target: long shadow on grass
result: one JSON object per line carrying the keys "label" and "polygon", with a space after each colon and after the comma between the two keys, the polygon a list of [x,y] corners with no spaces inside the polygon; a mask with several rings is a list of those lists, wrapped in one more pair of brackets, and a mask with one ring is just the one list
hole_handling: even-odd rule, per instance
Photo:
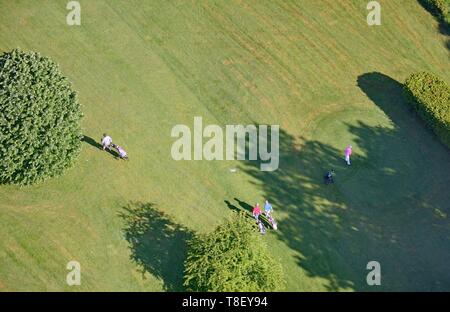
{"label": "long shadow on grass", "polygon": [[[309,276],[322,278],[328,290],[352,289],[361,290],[450,290],[450,278],[446,261],[450,258],[450,236],[449,209],[450,195],[448,191],[450,166],[450,155],[443,147],[409,110],[403,101],[401,84],[386,76],[378,73],[364,74],[358,78],[358,85],[369,97],[392,120],[392,127],[372,126],[361,120],[345,125],[355,140],[353,165],[349,167],[344,164],[343,151],[318,141],[295,138],[284,131],[280,131],[280,168],[273,172],[261,172],[257,162],[247,162],[243,170],[257,180],[257,184],[283,217],[278,221],[279,229],[275,235],[297,253],[296,261]],[[382,286],[371,287],[366,284],[367,263],[373,260],[379,261],[382,269]],[[322,182],[323,173],[330,169],[336,170],[335,184],[326,186]]]}
{"label": "long shadow on grass", "polygon": [[326,280],[325,287],[331,290],[362,288],[362,283],[366,265],[370,258],[361,250],[365,248],[367,234],[358,236],[356,231],[352,232],[351,227],[359,227],[361,231],[366,232],[366,227],[360,227],[360,220],[357,214],[348,213],[344,202],[335,185],[326,186],[322,184],[323,173],[331,168],[335,169],[338,174],[336,180],[337,184],[343,168],[340,152],[331,147],[316,141],[308,141],[298,146],[296,140],[284,131],[280,131],[280,168],[272,172],[260,172],[259,164],[254,162],[248,162],[244,169],[248,174],[257,179],[257,185],[263,189],[265,196],[272,204],[276,213],[282,212],[286,216],[278,221],[279,229],[275,234],[292,249],[298,252],[295,257],[298,264],[312,277],[320,277]]}
{"label": "long shadow on grass", "polygon": [[382,73],[374,72],[359,76],[357,82],[362,91],[389,117],[393,124],[393,129],[389,131],[378,127],[368,127],[361,122],[358,126],[349,126],[349,131],[357,137],[357,143],[377,165],[381,164],[385,174],[377,176],[368,174],[368,183],[371,187],[366,188],[366,195],[372,198],[380,198],[374,202],[380,206],[382,215],[377,218],[384,232],[389,234],[390,238],[399,248],[389,251],[386,257],[390,256],[389,270],[403,273],[398,279],[405,290],[450,290],[450,275],[446,273],[450,256],[450,250],[444,246],[450,246],[450,194],[448,187],[450,183],[450,152],[412,111],[402,96],[402,84]]}
{"label": "long shadow on grass", "polygon": [[[447,36],[446,46],[448,50],[449,48],[450,50],[450,38],[449,40],[450,32],[450,25],[449,23],[444,16],[443,17],[437,9],[431,4],[429,3],[432,1],[426,0],[418,0],[418,1],[428,12],[434,16],[439,23],[438,30],[439,28],[440,33],[446,36]],[[450,17],[447,17],[448,20]]]}
{"label": "long shadow on grass", "polygon": [[81,139],[81,141],[86,143],[97,149],[102,150],[102,145],[95,140],[91,137],[84,135],[83,136]]}
{"label": "long shadow on grass", "polygon": [[432,15],[436,18],[439,23],[439,31],[444,35],[449,36],[450,34],[450,26],[449,24],[436,8],[435,6],[431,4],[431,1],[427,0],[418,0],[419,4]]}
{"label": "long shadow on grass", "polygon": [[148,272],[163,281],[165,290],[170,291],[183,291],[183,275],[184,261],[186,257],[186,243],[192,236],[192,232],[171,220],[172,219],[156,209],[154,204],[135,202],[127,205],[120,214],[125,223],[124,230],[125,238],[130,244],[132,260],[136,262],[140,268],[143,275]]}

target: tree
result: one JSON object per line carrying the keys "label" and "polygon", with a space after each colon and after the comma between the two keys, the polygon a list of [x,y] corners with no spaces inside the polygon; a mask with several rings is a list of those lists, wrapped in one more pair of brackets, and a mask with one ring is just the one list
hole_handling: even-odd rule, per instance
{"label": "tree", "polygon": [[219,226],[216,230],[209,234],[198,235],[188,242],[188,254],[185,264],[184,286],[190,291],[279,291],[284,289],[285,283],[281,264],[270,255],[265,242],[255,227],[244,213],[234,213],[231,219]]}
{"label": "tree", "polygon": [[64,170],[71,166],[81,150],[81,132],[80,123],[82,116],[81,108],[76,95],[67,79],[63,77],[57,65],[50,59],[34,52],[27,53],[17,49],[0,55],[0,184],[18,184],[23,185],[32,184],[54,176],[62,174]]}

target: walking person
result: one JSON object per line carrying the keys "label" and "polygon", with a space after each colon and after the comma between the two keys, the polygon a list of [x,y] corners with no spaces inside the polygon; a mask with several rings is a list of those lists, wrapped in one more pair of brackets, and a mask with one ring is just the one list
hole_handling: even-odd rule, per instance
{"label": "walking person", "polygon": [[252,213],[257,222],[259,221],[259,217],[261,214],[261,209],[258,202],[257,204],[256,202],[255,208],[254,206],[253,211]]}
{"label": "walking person", "polygon": [[112,138],[105,133],[104,132],[101,142],[103,149],[104,150],[108,149],[109,151],[111,150],[110,147],[112,143]]}
{"label": "walking person", "polygon": [[347,164],[347,165],[351,165],[350,161],[350,157],[352,153],[352,147],[350,144],[345,150],[345,160]]}
{"label": "walking person", "polygon": [[265,204],[264,208],[266,217],[269,218],[273,208],[272,207],[272,206],[267,199],[266,201],[265,199]]}

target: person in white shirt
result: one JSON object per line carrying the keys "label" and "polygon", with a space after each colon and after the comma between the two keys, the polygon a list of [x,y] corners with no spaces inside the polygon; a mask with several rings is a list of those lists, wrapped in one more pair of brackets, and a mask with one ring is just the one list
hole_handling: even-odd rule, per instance
{"label": "person in white shirt", "polygon": [[103,150],[107,149],[110,150],[110,146],[112,143],[112,138],[105,133],[104,132],[103,137],[101,143],[102,143],[103,149]]}

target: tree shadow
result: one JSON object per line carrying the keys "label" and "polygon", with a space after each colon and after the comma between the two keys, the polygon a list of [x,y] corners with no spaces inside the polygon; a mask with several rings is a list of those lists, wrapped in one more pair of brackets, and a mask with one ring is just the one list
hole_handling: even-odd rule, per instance
{"label": "tree shadow", "polygon": [[[450,184],[450,177],[441,172],[450,172],[450,155],[419,122],[403,101],[401,84],[381,73],[363,74],[358,79],[358,85],[369,97],[392,121],[393,127],[371,126],[363,120],[342,124],[354,136],[356,157],[352,166],[346,166],[343,160],[343,151],[320,141],[294,137],[280,129],[280,168],[272,172],[261,172],[258,162],[246,162],[242,170],[249,174],[277,210],[283,212],[284,217],[278,221],[279,230],[274,234],[296,252],[295,259],[298,264],[309,276],[323,278],[326,289],[334,291],[343,289],[364,290],[450,290],[450,277],[447,273],[447,261],[450,257],[450,250],[444,246],[450,246],[450,225],[448,220],[450,195],[445,186]],[[382,286],[369,287],[366,281],[368,261],[380,261],[382,269]],[[323,173],[332,168],[336,173],[335,184],[323,185]]]}
{"label": "tree shadow", "polygon": [[419,4],[434,17],[435,17],[438,22],[439,22],[438,29],[440,33],[446,36],[450,36],[450,27],[449,23],[445,20],[445,17],[441,16],[440,12],[429,2],[431,1],[423,0],[418,0]]}
{"label": "tree shadow", "polygon": [[403,84],[393,79],[388,76],[378,72],[373,72],[360,75],[357,80],[357,84],[362,91],[392,120],[396,128],[396,132],[406,133],[409,135],[421,136],[427,140],[424,141],[432,141],[440,145],[440,142],[430,129],[426,125],[422,120],[415,112],[413,108],[405,102],[403,95]]}
{"label": "tree shadow", "polygon": [[450,24],[445,21],[441,21],[439,25],[439,29],[440,33],[446,36],[450,36]]}
{"label": "tree shadow", "polygon": [[[342,252],[342,242],[351,240],[349,231],[342,229],[340,223],[348,217],[342,215],[342,203],[334,192],[334,185],[327,186],[323,185],[323,173],[339,158],[341,153],[331,147],[316,141],[310,141],[301,146],[296,146],[295,139],[284,131],[280,129],[280,166],[278,170],[271,172],[261,172],[258,162],[248,162],[243,170],[256,179],[263,189],[267,198],[271,201],[273,207],[288,216],[278,221],[280,228],[275,234],[292,249],[298,252],[295,257],[298,264],[311,276],[325,278],[328,282],[327,289],[332,290],[355,287],[355,282],[357,278],[347,266],[345,257],[348,251]],[[318,202],[327,200],[323,206],[319,207]],[[365,269],[366,262],[360,271]]]}
{"label": "tree shadow", "polygon": [[[83,135],[83,138],[82,136],[81,141],[90,145],[95,148],[100,150],[103,151],[103,146],[95,140],[89,136]],[[115,151],[111,149],[111,150],[106,149],[105,151],[107,152],[114,157],[114,158],[119,159],[119,154]]]}
{"label": "tree shadow", "polygon": [[376,72],[364,74],[358,77],[358,86],[389,118],[395,126],[390,130],[378,127],[370,127],[361,122],[356,126],[348,126],[350,132],[357,137],[357,144],[378,163],[383,174],[379,174],[376,180],[368,181],[371,185],[383,185],[384,192],[370,187],[368,196],[383,198],[386,205],[383,209],[384,216],[378,219],[383,223],[383,230],[391,235],[400,247],[400,250],[392,250],[395,258],[410,269],[403,268],[404,274],[416,278],[405,288],[416,290],[450,290],[450,275],[445,273],[447,259],[450,259],[450,251],[442,246],[450,245],[450,225],[448,217],[450,210],[450,193],[446,187],[450,184],[450,175],[442,173],[450,172],[450,152],[413,111],[403,98],[403,85],[386,75]]}
{"label": "tree shadow", "polygon": [[183,291],[183,280],[184,262],[187,252],[186,248],[187,242],[192,237],[193,233],[186,228],[176,223],[169,217],[156,209],[154,203],[148,203],[134,202],[128,204],[119,215],[125,221],[125,226],[123,230],[125,237],[129,244],[131,251],[131,258],[139,267],[144,277],[147,272],[163,281],[164,289],[168,291]]}

